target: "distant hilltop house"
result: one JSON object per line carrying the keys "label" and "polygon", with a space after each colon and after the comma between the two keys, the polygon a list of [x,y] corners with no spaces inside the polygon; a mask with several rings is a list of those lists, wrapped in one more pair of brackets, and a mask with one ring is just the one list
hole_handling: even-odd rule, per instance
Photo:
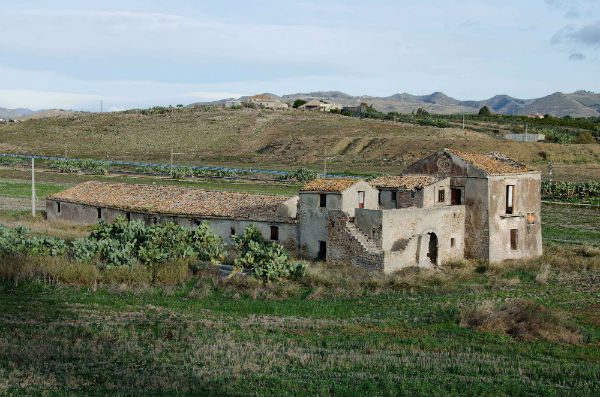
{"label": "distant hilltop house", "polygon": [[316,111],[329,112],[334,109],[341,109],[342,105],[335,104],[322,102],[318,100],[314,99],[300,106],[299,109],[309,111]]}
{"label": "distant hilltop house", "polygon": [[379,177],[369,182],[348,178],[316,179],[303,186],[296,196],[216,192],[169,186],[141,185],[95,182],[87,182],[46,197],[47,218],[89,224],[101,221],[111,222],[118,216],[154,223],[170,221],[187,228],[196,227],[202,221],[208,221],[215,232],[229,242],[249,224],[254,224],[266,239],[278,242],[301,256],[335,262],[346,262],[372,269],[393,272],[408,266],[437,267],[446,262],[463,258],[480,258],[494,263],[509,259],[536,257],[542,254],[540,172],[497,153],[481,154],[444,149],[409,166],[402,175]]}
{"label": "distant hilltop house", "polygon": [[527,117],[530,118],[539,119],[543,119],[545,116],[541,114],[535,113],[531,113],[530,115],[529,113]]}
{"label": "distant hilltop house", "polygon": [[268,109],[279,110],[287,110],[289,107],[287,103],[285,103],[278,99],[272,98],[267,95],[260,94],[252,96],[247,99],[247,103],[264,108]]}

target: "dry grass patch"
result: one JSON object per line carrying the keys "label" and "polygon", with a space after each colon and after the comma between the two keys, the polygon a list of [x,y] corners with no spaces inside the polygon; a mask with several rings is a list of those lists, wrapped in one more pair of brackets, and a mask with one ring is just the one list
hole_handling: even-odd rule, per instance
{"label": "dry grass patch", "polygon": [[486,301],[476,307],[462,310],[460,321],[460,325],[478,331],[498,333],[508,335],[518,340],[525,341],[546,340],[555,342],[574,343],[581,343],[583,338],[581,332],[575,327],[568,324],[565,315],[559,312],[545,308],[538,304],[521,299],[516,299],[496,308],[493,302]]}

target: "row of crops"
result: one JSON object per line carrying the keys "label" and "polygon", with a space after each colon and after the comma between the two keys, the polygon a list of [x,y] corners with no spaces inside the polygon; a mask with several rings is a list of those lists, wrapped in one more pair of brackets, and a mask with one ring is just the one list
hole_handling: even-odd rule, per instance
{"label": "row of crops", "polygon": [[[141,165],[134,168],[134,172],[163,175],[172,177],[178,179],[189,177],[208,177],[237,178],[248,177],[253,173],[261,173],[257,170],[242,171],[242,170],[237,171],[230,169],[215,169],[185,166],[176,166],[172,167],[164,165]],[[112,171],[122,171],[128,168],[123,165],[115,162],[89,159],[52,159],[47,161],[43,164],[64,173],[69,173],[84,172],[99,175],[107,175]],[[294,179],[300,181],[309,181],[315,179],[318,175],[315,171],[304,168],[301,168],[295,171],[278,173],[278,179]],[[31,161],[27,158],[10,156],[0,156],[0,165],[26,165]]]}
{"label": "row of crops", "polygon": [[293,262],[288,251],[279,244],[265,240],[254,225],[248,226],[242,235],[234,236],[234,243],[230,248],[210,228],[207,222],[202,222],[198,227],[188,230],[172,223],[167,223],[148,225],[138,220],[129,222],[122,216],[110,224],[101,222],[88,236],[68,242],[60,238],[34,235],[31,230],[21,226],[13,228],[0,225],[0,256],[29,255],[56,256],[66,256],[71,262],[96,264],[100,269],[108,269],[144,265],[154,272],[162,265],[184,258],[193,258],[196,267],[199,263],[222,263],[225,259],[233,262],[235,271],[247,270],[252,276],[269,281],[276,281],[285,278],[301,277],[304,273],[306,266],[305,262]]}
{"label": "row of crops", "polygon": [[543,196],[549,196],[557,198],[572,199],[595,200],[600,199],[600,182],[594,181],[590,181],[582,183],[562,182],[551,183],[544,181],[541,186]]}

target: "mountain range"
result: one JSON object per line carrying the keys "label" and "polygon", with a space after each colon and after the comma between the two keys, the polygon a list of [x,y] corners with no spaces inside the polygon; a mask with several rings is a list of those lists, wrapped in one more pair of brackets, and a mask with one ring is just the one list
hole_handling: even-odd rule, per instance
{"label": "mountain range", "polygon": [[[339,91],[325,91],[291,94],[280,96],[269,93],[264,94],[291,103],[297,99],[311,100],[315,99],[347,106],[357,105],[364,102],[383,112],[396,111],[400,113],[410,113],[422,107],[431,113],[445,114],[477,112],[482,106],[487,105],[492,112],[503,114],[526,115],[534,113],[558,116],[589,117],[600,116],[600,94],[582,90],[567,94],[559,92],[539,98],[529,99],[521,99],[512,97],[508,95],[497,95],[485,100],[459,100],[448,96],[441,92],[437,92],[427,95],[413,95],[406,93],[400,93],[385,97],[367,96],[352,96]],[[192,104],[213,105],[223,105],[225,100]],[[242,100],[248,97],[241,97]]]}

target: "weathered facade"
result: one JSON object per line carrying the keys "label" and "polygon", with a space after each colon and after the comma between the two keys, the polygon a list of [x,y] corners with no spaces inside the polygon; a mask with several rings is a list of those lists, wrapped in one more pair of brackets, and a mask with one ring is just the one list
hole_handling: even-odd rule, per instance
{"label": "weathered facade", "polygon": [[231,236],[242,233],[247,224],[255,224],[266,239],[276,241],[304,257],[346,262],[391,273],[407,266],[434,267],[467,256],[497,262],[505,259],[541,256],[542,248],[540,220],[540,173],[497,154],[484,155],[443,150],[409,166],[401,176],[381,177],[369,182],[350,179],[317,179],[301,188],[298,197],[206,191],[176,187],[88,182],[48,197],[46,207],[49,219],[62,219],[78,223],[91,224],[102,220],[109,223],[121,215],[131,220],[140,219],[147,223],[173,222],[187,228],[195,227],[202,221],[208,221],[213,230],[227,242],[231,242]]}

